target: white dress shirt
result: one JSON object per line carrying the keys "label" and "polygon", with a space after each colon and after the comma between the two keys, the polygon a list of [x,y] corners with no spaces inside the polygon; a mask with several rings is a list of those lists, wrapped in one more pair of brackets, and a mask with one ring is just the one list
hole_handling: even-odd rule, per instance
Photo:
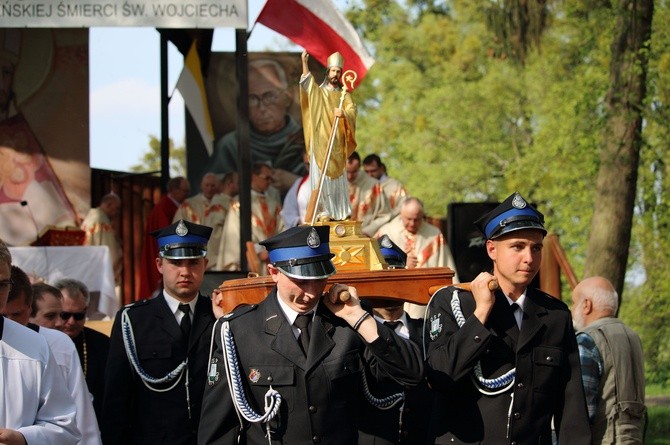
{"label": "white dress shirt", "polygon": [[506,297],[510,306],[514,303],[518,304],[518,309],[514,311],[514,316],[516,320],[519,330],[520,330],[522,325],[523,315],[524,314],[523,310],[525,303],[526,296],[526,292],[523,293],[515,302],[507,296]]}
{"label": "white dress shirt", "polygon": [[189,315],[192,322],[197,302],[197,297],[193,299],[187,303],[183,303],[177,299],[173,297],[164,289],[163,294],[168,305],[176,320],[179,326],[185,313],[179,309],[179,304],[188,304],[190,307],[190,311]]}
{"label": "white dress shirt", "polygon": [[92,397],[89,391],[75,344],[68,335],[60,331],[39,326],[39,333],[46,339],[65,380],[67,389],[74,400],[77,409],[76,424],[82,435],[79,445],[98,445],[102,443],[98,424],[92,401]]}
{"label": "white dress shirt", "polygon": [[51,445],[75,445],[82,438],[76,424],[76,408],[75,403],[68,391],[64,380],[45,338],[32,330],[5,318],[0,341],[0,423],[1,427],[20,431],[28,444]]}

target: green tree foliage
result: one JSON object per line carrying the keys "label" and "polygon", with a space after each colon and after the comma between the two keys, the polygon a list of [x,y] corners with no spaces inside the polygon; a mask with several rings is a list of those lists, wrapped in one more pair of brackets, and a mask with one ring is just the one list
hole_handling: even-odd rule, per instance
{"label": "green tree foliage", "polygon": [[[161,168],[161,153],[160,140],[156,137],[150,134],[149,146],[149,150],[144,153],[141,158],[140,163],[130,167],[130,171],[135,172],[160,172]],[[170,177],[185,176],[186,168],[186,152],[184,146],[175,147],[174,143],[171,138],[169,141]]]}
{"label": "green tree foliage", "polygon": [[[391,175],[403,181],[411,194],[424,200],[429,216],[444,217],[450,202],[500,201],[517,189],[545,213],[547,228],[560,236],[561,243],[578,277],[583,276],[595,200],[595,187],[606,130],[606,100],[610,82],[611,45],[617,29],[617,11],[612,2],[585,0],[546,1],[541,32],[529,33],[522,65],[505,49],[487,6],[514,6],[514,2],[360,0],[349,4],[347,16],[368,42],[377,62],[354,95],[359,108],[357,139],[361,155],[380,153]],[[651,379],[660,383],[670,380],[670,322],[670,287],[661,276],[670,266],[668,191],[670,124],[670,19],[667,2],[656,2],[645,113],[633,234],[622,317],[642,332]]]}
{"label": "green tree foliage", "polygon": [[575,267],[580,271],[589,222],[588,209],[583,217],[574,211],[575,204],[586,210],[592,206],[592,180],[597,168],[600,116],[598,110],[607,85],[607,71],[594,70],[592,65],[607,59],[608,39],[602,38],[603,18],[596,15],[578,31],[572,29],[574,19],[567,17],[546,31],[542,53],[533,53],[527,58],[525,68],[497,55],[497,37],[488,30],[486,12],[467,1],[454,1],[439,14],[423,13],[416,7],[403,9],[394,1],[373,1],[352,12],[354,22],[371,31],[376,60],[368,79],[357,93],[360,111],[357,136],[361,152],[382,154],[391,174],[406,183],[410,192],[424,200],[429,214],[443,217],[449,202],[501,200],[517,188],[546,213],[548,226],[564,240],[565,248],[579,258]]}

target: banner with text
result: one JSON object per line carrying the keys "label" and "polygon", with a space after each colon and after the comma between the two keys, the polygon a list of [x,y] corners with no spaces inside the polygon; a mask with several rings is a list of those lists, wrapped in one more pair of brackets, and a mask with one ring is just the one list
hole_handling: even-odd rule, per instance
{"label": "banner with text", "polygon": [[210,28],[225,27],[243,29],[247,29],[248,17],[247,0],[63,0],[56,2],[49,0],[6,0],[0,3],[0,27],[38,27],[61,28],[100,27],[120,26],[127,27],[191,28]]}

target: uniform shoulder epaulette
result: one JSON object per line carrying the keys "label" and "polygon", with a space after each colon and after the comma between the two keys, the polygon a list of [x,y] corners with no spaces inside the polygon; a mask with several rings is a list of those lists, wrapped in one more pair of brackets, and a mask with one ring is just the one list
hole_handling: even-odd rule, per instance
{"label": "uniform shoulder epaulette", "polygon": [[143,306],[147,304],[149,300],[145,299],[137,301],[128,304],[123,307],[127,309],[139,307]]}
{"label": "uniform shoulder epaulette", "polygon": [[569,308],[565,302],[541,290],[536,289],[537,293],[535,294],[536,302],[541,305],[548,308],[552,309],[569,310]]}
{"label": "uniform shoulder epaulette", "polygon": [[441,287],[436,291],[435,291],[433,295],[439,294],[437,293],[443,294],[447,293],[447,295],[451,296],[451,295],[455,289],[459,289],[458,288],[456,284],[449,284],[442,287]]}
{"label": "uniform shoulder epaulette", "polygon": [[241,306],[237,308],[233,311],[226,314],[221,317],[222,321],[229,321],[239,317],[256,309],[259,306],[256,304],[247,305]]}

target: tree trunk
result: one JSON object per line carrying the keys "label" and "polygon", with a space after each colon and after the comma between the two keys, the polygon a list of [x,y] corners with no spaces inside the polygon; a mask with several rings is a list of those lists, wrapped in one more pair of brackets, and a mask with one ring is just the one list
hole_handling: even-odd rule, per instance
{"label": "tree trunk", "polygon": [[623,288],[630,242],[640,151],[642,143],[641,130],[643,106],[646,92],[646,78],[649,55],[648,51],[653,13],[653,0],[619,0],[617,26],[611,48],[610,85],[605,105],[607,122],[604,136],[596,187],[594,211],[586,260],[585,277],[598,275],[609,278],[621,297]]}

